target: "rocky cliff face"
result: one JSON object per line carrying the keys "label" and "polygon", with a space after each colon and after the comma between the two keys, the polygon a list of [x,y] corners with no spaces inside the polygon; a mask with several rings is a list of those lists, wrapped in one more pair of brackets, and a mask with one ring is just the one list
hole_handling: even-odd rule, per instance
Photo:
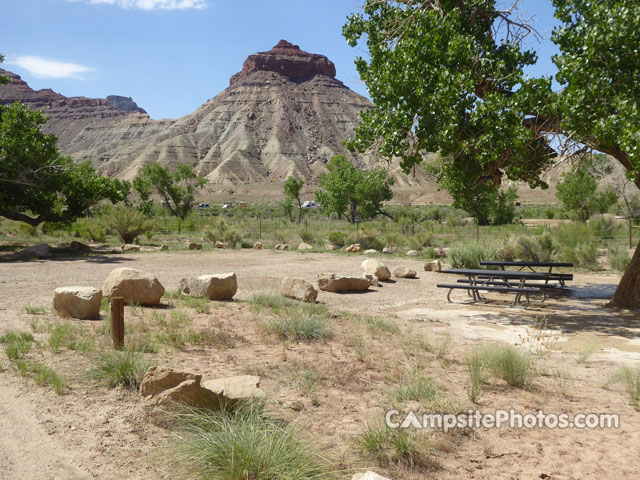
{"label": "rocky cliff face", "polygon": [[[79,160],[89,159],[103,174],[128,179],[133,178],[144,164],[154,162],[169,165],[188,162],[201,175],[207,177],[212,185],[225,185],[279,183],[292,174],[312,185],[326,169],[325,165],[334,154],[345,154],[362,167],[378,164],[380,159],[351,156],[342,145],[360,121],[360,112],[373,106],[368,100],[352,91],[335,78],[335,65],[324,56],[308,53],[285,41],[280,41],[272,50],[251,55],[246,60],[241,71],[232,77],[228,88],[192,113],[176,120],[152,120],[127,97],[109,97],[105,99],[67,98],[49,90],[32,91],[16,74],[11,85],[0,87],[0,102],[5,103],[18,99],[33,107],[45,110],[50,119],[46,130],[59,136],[60,149]],[[420,183],[420,178],[406,177],[396,166],[393,173],[400,187]]]}

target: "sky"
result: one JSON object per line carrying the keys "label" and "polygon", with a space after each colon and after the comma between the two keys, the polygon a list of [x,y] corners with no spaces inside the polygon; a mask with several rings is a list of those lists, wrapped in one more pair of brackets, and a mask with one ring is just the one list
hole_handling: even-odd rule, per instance
{"label": "sky", "polygon": [[[178,118],[189,113],[227,88],[230,76],[241,70],[243,61],[252,53],[269,50],[282,38],[296,44],[306,51],[325,55],[336,64],[337,78],[353,90],[367,97],[366,87],[359,79],[353,59],[366,54],[361,46],[350,48],[340,33],[347,16],[360,10],[364,0],[0,0],[0,51],[6,58],[0,67],[18,74],[34,89],[50,88],[66,96],[105,97],[110,94],[130,97],[153,118]],[[535,15],[533,23],[543,37],[541,44],[531,37],[526,46],[539,52],[540,61],[526,72],[532,76],[553,75],[555,70],[550,57],[557,51],[549,39],[555,22],[550,0],[521,0],[520,15],[526,18]]]}

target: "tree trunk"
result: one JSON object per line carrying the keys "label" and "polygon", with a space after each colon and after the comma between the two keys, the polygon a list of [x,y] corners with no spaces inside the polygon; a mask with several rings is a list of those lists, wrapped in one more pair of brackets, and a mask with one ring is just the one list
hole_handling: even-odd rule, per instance
{"label": "tree trunk", "polygon": [[617,308],[636,309],[640,309],[640,243],[636,248],[630,263],[625,272],[621,280],[613,297],[607,306]]}

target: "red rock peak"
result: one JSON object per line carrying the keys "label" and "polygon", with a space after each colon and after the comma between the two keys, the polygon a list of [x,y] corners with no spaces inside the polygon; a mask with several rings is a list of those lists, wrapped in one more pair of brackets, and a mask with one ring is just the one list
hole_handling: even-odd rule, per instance
{"label": "red rock peak", "polygon": [[335,66],[326,56],[305,52],[298,46],[281,39],[271,50],[250,55],[244,62],[242,71],[232,76],[230,80],[230,86],[256,72],[263,71],[272,71],[284,76],[295,82],[302,82],[310,79],[317,75],[323,75],[334,79],[336,73]]}

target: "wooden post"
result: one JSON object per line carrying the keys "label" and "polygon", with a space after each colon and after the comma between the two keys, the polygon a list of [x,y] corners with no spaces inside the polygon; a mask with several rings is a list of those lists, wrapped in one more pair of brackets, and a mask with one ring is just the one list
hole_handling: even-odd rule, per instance
{"label": "wooden post", "polygon": [[112,345],[114,349],[122,349],[124,346],[124,297],[111,297],[111,333]]}
{"label": "wooden post", "polygon": [[629,228],[629,249],[632,249],[633,245],[632,244],[632,220],[630,216],[628,220]]}

